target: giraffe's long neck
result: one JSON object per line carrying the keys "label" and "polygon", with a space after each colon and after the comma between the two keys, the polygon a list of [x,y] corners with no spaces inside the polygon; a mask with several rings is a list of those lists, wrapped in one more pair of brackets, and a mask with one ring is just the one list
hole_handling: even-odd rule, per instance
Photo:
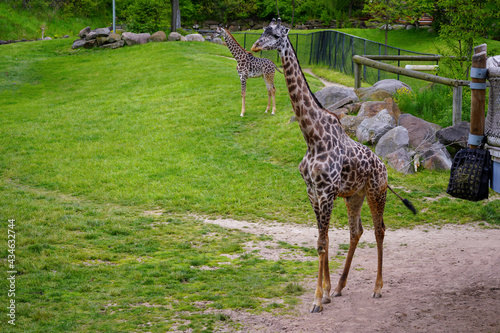
{"label": "giraffe's long neck", "polygon": [[[283,66],[285,78],[294,112],[307,144],[312,145],[319,139],[317,133],[321,134],[323,125],[321,120],[325,118],[326,112],[322,110],[322,106],[311,91],[301,68],[296,54],[287,36],[279,51]],[[335,117],[330,125],[341,126]]]}
{"label": "giraffe's long neck", "polygon": [[223,29],[222,28],[223,35],[226,43],[230,51],[234,58],[238,61],[248,53],[236,40],[227,30]]}

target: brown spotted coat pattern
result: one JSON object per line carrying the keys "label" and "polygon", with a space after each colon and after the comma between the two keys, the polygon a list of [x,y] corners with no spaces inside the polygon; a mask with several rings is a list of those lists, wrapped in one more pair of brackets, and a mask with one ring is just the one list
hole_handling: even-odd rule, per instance
{"label": "brown spotted coat pattern", "polygon": [[274,85],[274,79],[275,71],[277,68],[275,64],[269,59],[256,57],[251,53],[245,50],[226,29],[218,28],[216,35],[222,35],[230,51],[237,62],[237,71],[239,75],[241,83],[242,106],[241,115],[243,117],[245,113],[246,82],[248,78],[263,77],[265,82],[268,93],[268,104],[265,112],[267,113],[270,108],[271,98],[273,103],[272,110],[272,115],[274,115],[276,110],[275,99],[275,93],[276,89]]}
{"label": "brown spotted coat pattern", "polygon": [[317,246],[319,261],[317,286],[311,312],[320,312],[323,308],[322,304],[331,302],[330,294],[331,288],[328,260],[328,250],[329,246],[328,229],[334,200],[338,197],[343,197],[347,207],[350,232],[350,245],[343,272],[331,296],[340,296],[345,285],[356,246],[363,231],[360,216],[361,209],[365,196],[370,208],[374,225],[378,252],[378,270],[373,296],[379,298],[383,284],[382,275],[382,252],[385,229],[383,218],[387,187],[387,170],[381,160],[367,147],[349,138],[337,118],[322,107],[311,92],[301,69],[295,52],[288,37],[288,29],[273,20],[253,47],[252,51],[277,49],[280,54],[292,106],[307,145],[307,151],[298,168],[306,184],[308,195],[316,216],[319,235]]}

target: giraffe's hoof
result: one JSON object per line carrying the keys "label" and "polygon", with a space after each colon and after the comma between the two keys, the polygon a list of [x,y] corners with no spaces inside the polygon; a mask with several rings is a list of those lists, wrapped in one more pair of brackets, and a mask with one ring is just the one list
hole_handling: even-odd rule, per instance
{"label": "giraffe's hoof", "polygon": [[332,297],[338,297],[342,296],[341,292],[334,291],[332,294]]}
{"label": "giraffe's hoof", "polygon": [[329,297],[323,297],[322,300],[322,304],[326,304],[331,303],[331,298]]}
{"label": "giraffe's hoof", "polygon": [[244,117],[244,114],[240,114],[241,117]]}
{"label": "giraffe's hoof", "polygon": [[372,294],[372,298],[380,298],[382,297],[381,293],[377,292],[375,292]]}
{"label": "giraffe's hoof", "polygon": [[311,313],[318,313],[322,312],[323,308],[321,305],[317,305],[313,304],[313,306],[310,312]]}

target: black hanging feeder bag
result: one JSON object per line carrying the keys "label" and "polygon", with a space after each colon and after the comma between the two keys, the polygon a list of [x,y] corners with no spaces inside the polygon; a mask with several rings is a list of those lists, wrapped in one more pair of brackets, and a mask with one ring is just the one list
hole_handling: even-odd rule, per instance
{"label": "black hanging feeder bag", "polygon": [[472,201],[479,201],[488,198],[489,186],[489,181],[491,177],[492,167],[490,152],[485,149],[461,149],[455,156],[451,168],[449,184],[446,192],[454,197]]}

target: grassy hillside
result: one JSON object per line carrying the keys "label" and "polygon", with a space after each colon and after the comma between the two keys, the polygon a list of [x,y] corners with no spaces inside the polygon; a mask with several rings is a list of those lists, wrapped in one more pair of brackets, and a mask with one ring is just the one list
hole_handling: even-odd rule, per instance
{"label": "grassy hillside", "polygon": [[[213,331],[220,325],[232,325],[230,318],[220,313],[219,309],[239,309],[255,311],[291,312],[304,290],[300,285],[302,279],[314,276],[315,263],[290,260],[269,261],[259,258],[256,252],[244,253],[242,243],[270,241],[272,235],[252,235],[203,224],[191,215],[198,214],[254,220],[275,220],[287,223],[315,224],[314,217],[297,166],[305,152],[305,145],[297,123],[289,123],[292,112],[283,76],[276,75],[277,115],[264,114],[268,96],[262,78],[248,81],[246,117],[240,118],[240,85],[234,63],[226,47],[205,43],[155,43],[112,50],[71,50],[70,39],[3,45],[0,54],[0,207],[2,259],[15,252],[16,286],[16,328],[1,320],[1,332],[13,332],[20,328],[25,332],[167,331],[175,330]],[[474,203],[453,199],[444,194],[448,179],[447,172],[421,172],[415,175],[402,176],[390,170],[389,182],[416,205],[419,215],[412,215],[389,193],[385,223],[390,228],[428,224],[459,223],[482,221],[494,224],[499,222],[500,200]],[[315,255],[314,244],[293,244],[279,243],[280,247],[304,256]],[[347,222],[344,204],[339,200],[334,211],[333,225],[345,227]],[[15,251],[9,252],[7,245],[8,229],[16,233]],[[7,263],[0,272],[0,279],[7,291]],[[321,88],[320,82],[308,76],[313,91]],[[365,206],[362,213],[368,229],[370,217]],[[0,309],[0,315],[5,319],[9,310],[5,306]],[[15,219],[14,227],[8,228],[8,219]],[[332,260],[332,270],[339,265]]]}
{"label": "grassy hillside", "polygon": [[90,26],[93,28],[111,26],[112,16],[110,13],[109,17],[76,18],[78,17],[65,17],[54,11],[49,11],[42,13],[33,11],[19,10],[14,9],[8,4],[4,2],[0,2],[0,40],[6,40],[37,39],[42,37],[42,32],[41,28],[45,29],[44,36],[54,38],[60,37],[67,35],[74,38],[83,27]]}
{"label": "grassy hillside", "polygon": [[[1,111],[3,132],[0,141],[2,159],[0,166],[4,179],[35,187],[83,197],[93,200],[150,208],[159,207],[172,212],[191,212],[239,217],[303,221],[312,221],[313,217],[297,167],[305,151],[305,144],[297,124],[288,122],[292,113],[282,74],[276,76],[278,114],[273,117],[263,113],[267,102],[267,92],[261,79],[249,79],[247,97],[247,117],[238,117],[241,106],[240,89],[234,61],[221,56],[230,56],[227,48],[211,44],[183,43],[150,44],[111,51],[101,50],[70,50],[71,41],[62,40],[8,45],[0,65],[0,93],[4,106]],[[392,175],[392,180],[405,186],[420,198],[441,195],[446,187],[447,174],[422,174],[411,176]],[[404,223],[431,222],[436,219],[456,222],[456,218],[450,218],[447,207],[422,203],[427,208],[433,207],[427,214],[405,218]],[[387,219],[390,223],[401,224],[400,214],[405,214],[396,200],[390,200]],[[461,222],[478,219],[476,212],[482,204],[454,203],[472,213],[461,216]],[[308,78],[313,91],[321,87],[320,81]],[[338,213],[345,218],[342,207]],[[426,185],[427,181],[433,184],[430,189]],[[420,185],[412,180],[419,179]]]}

